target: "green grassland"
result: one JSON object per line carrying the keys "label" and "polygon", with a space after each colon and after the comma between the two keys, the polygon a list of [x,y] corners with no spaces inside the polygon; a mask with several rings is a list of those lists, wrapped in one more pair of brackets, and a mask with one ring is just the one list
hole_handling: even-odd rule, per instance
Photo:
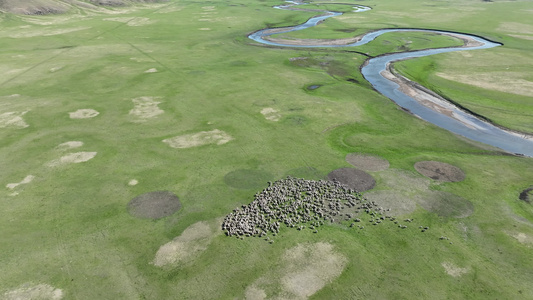
{"label": "green grassland", "polygon": [[[533,206],[518,199],[519,192],[533,184],[533,159],[507,155],[494,148],[464,139],[409,115],[370,87],[358,72],[367,57],[354,51],[377,55],[388,52],[457,44],[456,40],[441,36],[403,33],[383,36],[362,49],[285,49],[261,46],[247,39],[246,34],[262,28],[292,25],[303,22],[314,13],[272,9],[279,1],[171,1],[167,3],[113,9],[114,13],[84,10],[72,15],[50,16],[0,15],[0,113],[19,112],[29,127],[0,126],[0,266],[0,296],[21,286],[45,283],[62,290],[66,299],[244,299],[248,288],[265,276],[274,283],[264,284],[267,297],[284,296],[279,280],[287,275],[282,260],[288,249],[311,243],[328,242],[346,261],[342,272],[309,298],[315,299],[530,299],[533,294]],[[418,161],[433,160],[453,164],[466,172],[465,181],[452,183],[429,182],[429,189],[456,194],[474,204],[474,214],[463,219],[444,217],[418,206],[415,212],[400,218],[412,218],[431,229],[423,234],[414,224],[404,231],[389,223],[357,231],[343,224],[324,225],[318,233],[283,228],[272,245],[259,238],[236,239],[217,234],[194,260],[160,268],[151,264],[159,248],[199,221],[211,222],[252,201],[255,194],[267,186],[267,181],[279,179],[289,174],[302,174],[317,180],[336,168],[349,167],[344,157],[351,152],[369,153],[389,160],[392,169],[423,181],[412,165]],[[311,38],[316,31],[320,38],[348,37],[383,27],[414,27],[461,31],[482,35],[504,43],[505,47],[471,52],[471,58],[455,53],[398,63],[398,70],[500,124],[532,133],[533,105],[529,96],[487,89],[439,77],[435,73],[503,73],[501,66],[508,66],[531,84],[531,40],[515,38],[497,27],[504,23],[531,23],[531,1],[495,2],[469,1],[413,1],[371,0],[360,3],[374,8],[371,12],[347,14],[291,36]],[[127,202],[142,193],[168,189],[180,197],[182,209],[171,216],[157,220],[138,219],[127,213]],[[226,144],[175,149],[162,142],[166,138],[219,129],[234,138]],[[155,97],[164,113],[141,121],[129,113],[138,97]],[[47,166],[65,154],[77,151],[98,152],[94,158],[82,163]],[[93,118],[71,119],[68,114],[79,109],[94,109],[100,113]],[[370,173],[377,179],[376,190],[393,190],[381,172]],[[280,115],[278,122],[265,119],[260,110],[273,107]],[[447,273],[443,262],[467,270],[455,278]],[[82,147],[63,151],[56,146],[69,141],[83,141]],[[31,173],[35,180],[10,190],[6,184],[20,182]],[[136,186],[127,185],[131,179],[139,180]],[[445,235],[454,243],[438,240]],[[319,89],[309,90],[309,85],[320,85]]]}

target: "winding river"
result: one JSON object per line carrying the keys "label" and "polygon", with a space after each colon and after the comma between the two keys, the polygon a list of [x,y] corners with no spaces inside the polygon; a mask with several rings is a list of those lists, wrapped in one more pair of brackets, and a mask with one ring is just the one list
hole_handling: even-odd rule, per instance
{"label": "winding river", "polygon": [[[497,147],[508,152],[533,157],[533,136],[521,134],[495,126],[463,110],[421,86],[391,72],[391,63],[401,60],[449,52],[485,49],[501,46],[501,44],[490,41],[478,36],[454,32],[420,29],[385,29],[377,30],[341,43],[331,43],[328,39],[322,43],[315,40],[306,45],[304,40],[297,43],[269,38],[271,35],[305,29],[315,26],[327,18],[338,16],[343,13],[327,11],[320,14],[299,25],[281,28],[259,30],[249,35],[249,38],[260,43],[275,46],[306,48],[331,47],[356,47],[370,42],[380,35],[391,32],[407,31],[412,32],[428,32],[450,36],[464,40],[465,46],[440,48],[406,52],[387,54],[368,59],[361,70],[365,79],[369,81],[376,90],[416,116],[447,130],[473,140]],[[298,2],[288,1],[287,5],[276,6],[275,8],[297,10],[294,5],[302,4]],[[354,12],[363,12],[371,9],[369,7],[357,5]]]}

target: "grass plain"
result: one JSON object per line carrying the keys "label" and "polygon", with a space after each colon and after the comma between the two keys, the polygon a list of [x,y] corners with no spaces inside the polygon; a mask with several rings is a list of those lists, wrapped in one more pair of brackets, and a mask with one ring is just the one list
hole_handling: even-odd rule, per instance
{"label": "grass plain", "polygon": [[[0,223],[0,295],[8,296],[26,287],[47,284],[62,291],[65,299],[238,299],[260,297],[331,299],[530,299],[532,295],[533,206],[517,199],[520,192],[533,184],[533,159],[506,155],[496,149],[467,140],[411,116],[372,89],[358,71],[367,56],[352,51],[374,54],[428,47],[433,40],[440,46],[458,43],[440,36],[406,35],[385,36],[362,49],[296,49],[259,46],[245,37],[248,33],[262,28],[294,25],[304,21],[314,13],[272,9],[279,1],[174,1],[94,11],[86,8],[66,15],[36,16],[0,15],[1,36],[0,63],[0,166]],[[390,161],[390,168],[399,174],[394,184],[381,172],[370,173],[377,179],[376,191],[397,191],[414,198],[429,190],[451,193],[472,202],[475,212],[467,218],[442,217],[418,207],[405,217],[431,229],[423,233],[414,224],[403,230],[391,223],[355,230],[342,224],[323,226],[319,233],[282,229],[272,245],[259,238],[234,239],[220,234],[203,238],[193,259],[161,267],[152,263],[159,248],[199,222],[211,222],[252,201],[254,195],[272,181],[289,174],[325,175],[336,168],[349,167],[344,156],[354,152],[376,155]],[[413,1],[371,0],[361,3],[374,9],[364,13],[349,13],[290,36],[304,38],[345,37],[384,27],[430,28],[479,34],[506,44],[502,47],[460,54],[455,53],[399,63],[398,70],[502,125],[531,133],[531,100],[528,96],[469,82],[457,76],[508,75],[501,67],[509,65],[523,81],[519,87],[527,91],[532,79],[531,56],[531,1]],[[288,289],[301,270],[320,272],[303,268],[302,262],[286,253],[303,245],[338,264],[342,271],[325,279],[323,288],[310,294],[300,294]],[[127,203],[138,195],[163,189],[179,196],[183,208],[169,217],[153,220],[135,218],[127,212]],[[465,181],[441,183],[427,179],[415,171],[414,163],[426,160],[442,161],[461,168],[466,174]],[[230,142],[179,149],[169,147],[162,140],[217,129],[231,136]],[[156,98],[162,114],[141,120],[130,113],[139,97]],[[90,161],[49,166],[49,162],[78,151],[97,153]],[[100,114],[87,119],[71,119],[68,113],[91,108]],[[260,112],[267,107],[277,110],[279,121],[268,120]],[[57,147],[71,141],[83,142],[78,148]],[[9,189],[8,184],[23,182],[31,174],[32,180]],[[325,243],[333,246],[327,251],[315,250]],[[421,190],[409,177],[425,183]],[[27,126],[12,121],[17,115]]]}

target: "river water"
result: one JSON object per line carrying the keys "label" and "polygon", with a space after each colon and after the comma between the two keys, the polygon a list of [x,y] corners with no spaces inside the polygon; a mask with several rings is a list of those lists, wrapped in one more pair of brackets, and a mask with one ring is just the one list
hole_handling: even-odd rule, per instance
{"label": "river water", "polygon": [[[284,44],[263,39],[271,35],[305,29],[315,26],[327,18],[338,16],[343,13],[337,12],[324,12],[324,14],[314,17],[302,24],[279,29],[274,32],[270,29],[264,29],[250,34],[249,38],[260,43],[269,45],[298,48],[343,47],[356,47],[370,42],[382,34],[394,32],[428,32],[446,35],[475,41],[475,46],[440,48],[416,51],[388,54],[369,59],[361,70],[365,79],[369,81],[376,90],[420,118],[452,132],[463,136],[472,140],[494,146],[508,152],[533,157],[533,139],[529,136],[519,134],[500,128],[480,119],[448,102],[439,102],[439,109],[433,109],[423,104],[401,91],[399,85],[393,81],[384,77],[383,73],[389,64],[396,61],[456,51],[467,51],[485,49],[501,46],[501,44],[492,42],[481,37],[460,33],[422,29],[383,29],[367,33],[358,41],[350,44],[340,45],[305,45],[301,44],[297,45]],[[363,12],[371,9],[368,7],[359,5],[354,7],[354,12]],[[280,9],[294,9],[293,6],[300,3],[288,2],[291,4],[274,7]]]}

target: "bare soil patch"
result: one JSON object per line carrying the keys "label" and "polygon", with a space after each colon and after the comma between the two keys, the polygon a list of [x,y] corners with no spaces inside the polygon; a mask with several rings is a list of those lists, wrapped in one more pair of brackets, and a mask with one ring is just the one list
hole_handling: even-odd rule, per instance
{"label": "bare soil patch", "polygon": [[97,153],[98,152],[77,152],[75,153],[71,153],[61,157],[60,159],[54,160],[48,163],[47,165],[51,167],[65,164],[76,163],[80,163],[85,162],[95,157]]}
{"label": "bare soil patch", "polygon": [[[533,81],[529,79],[529,74],[526,72],[512,72],[508,71],[502,72],[476,72],[475,76],[462,74],[458,71],[452,72],[454,73],[448,72],[444,73],[440,72],[436,73],[437,76],[450,80],[486,89],[525,96],[529,96],[533,94]],[[533,37],[529,38],[533,40]]]}
{"label": "bare soil patch", "polygon": [[10,183],[6,185],[6,188],[11,189],[13,189],[20,185],[25,184],[27,184],[31,182],[36,177],[32,175],[27,175],[21,182],[15,183]]}
{"label": "bare soil patch", "polygon": [[82,147],[84,143],[80,141],[69,141],[58,145],[56,148],[58,150],[67,150]]}
{"label": "bare soil patch", "polygon": [[425,209],[430,212],[435,213],[442,217],[463,218],[470,216],[474,211],[474,205],[469,201],[457,195],[448,192],[438,191],[431,191],[426,194],[418,199],[418,203]]}
{"label": "bare soil patch", "polygon": [[24,112],[8,112],[0,114],[0,128],[6,128],[10,127],[17,128],[25,128],[30,126],[24,121],[25,120],[21,117],[28,112],[26,111]]}
{"label": "bare soil patch", "polygon": [[380,206],[390,208],[391,214],[399,216],[408,214],[414,212],[416,208],[417,201],[414,196],[408,196],[396,191],[386,190],[380,191],[372,191],[365,193],[365,197],[370,201],[374,201],[376,203]]}
{"label": "bare soil patch", "polygon": [[153,191],[155,192],[150,192],[137,196],[130,201],[127,206],[128,212],[135,217],[151,219],[159,219],[173,214],[181,208],[181,203],[178,197],[174,193],[167,191]]}
{"label": "bare soil patch", "polygon": [[71,119],[83,119],[96,117],[99,113],[99,112],[93,109],[78,109],[77,111],[69,113]]}
{"label": "bare soil patch", "polygon": [[37,285],[25,284],[20,287],[16,289],[4,293],[2,299],[11,300],[41,299],[45,300],[58,300],[63,298],[63,292],[61,289],[57,289],[47,284],[39,284]]}
{"label": "bare soil patch", "polygon": [[282,258],[282,262],[279,267],[270,271],[258,279],[246,289],[245,294],[246,299],[306,299],[314,294],[340,275],[344,269],[348,260],[342,255],[334,251],[333,245],[323,242],[309,244],[300,244],[292,248],[286,250]]}
{"label": "bare soil patch", "polygon": [[268,120],[273,121],[279,121],[281,117],[278,110],[268,107],[270,108],[264,108],[261,110],[261,114]]}
{"label": "bare soil patch", "polygon": [[516,239],[519,243],[524,244],[529,246],[533,245],[533,236],[527,234],[522,232],[518,232],[520,233],[513,233],[515,234],[507,233],[511,236]]}
{"label": "bare soil patch", "polygon": [[346,156],[346,161],[355,167],[367,171],[383,171],[389,168],[390,164],[387,160],[378,156],[359,153],[351,153]]}
{"label": "bare soil patch", "polygon": [[442,265],[448,275],[455,277],[459,277],[463,275],[464,274],[468,273],[469,269],[467,268],[462,268],[454,265],[454,264],[448,262],[444,262],[440,265]]}
{"label": "bare soil patch", "polygon": [[533,25],[528,24],[524,23],[512,22],[502,22],[498,28],[498,30],[505,32],[516,34],[516,33],[527,34],[533,34]]}
{"label": "bare soil patch", "polygon": [[128,113],[136,117],[141,121],[145,121],[147,119],[152,118],[164,113],[158,106],[161,102],[156,101],[157,97],[139,97],[131,100],[134,104],[134,108]]}
{"label": "bare soil patch", "polygon": [[372,176],[364,171],[352,168],[341,168],[333,171],[328,174],[327,177],[330,181],[336,180],[354,190],[361,192],[366,191],[371,189],[375,187],[376,182]]}
{"label": "bare soil patch", "polygon": [[533,198],[533,186],[530,187],[525,189],[519,194],[519,199],[524,201],[528,203],[532,203],[531,202]]}
{"label": "bare soil patch", "polygon": [[230,135],[223,131],[216,129],[210,131],[204,131],[192,134],[188,134],[175,137],[163,140],[163,142],[168,144],[171,148],[188,148],[195,147],[210,144],[222,145],[234,139]]}
{"label": "bare soil patch", "polygon": [[294,295],[298,298],[306,298],[312,295],[322,288],[328,283],[341,274],[347,262],[345,257],[335,252],[331,244],[323,242],[306,245],[301,244],[286,251],[284,259],[285,264],[284,271],[287,273],[280,279],[286,291]]}
{"label": "bare soil patch", "polygon": [[465,175],[463,171],[459,168],[449,164],[443,162],[431,161],[422,161],[415,163],[414,167],[421,174],[434,180],[448,182],[457,182],[461,181],[465,179]]}
{"label": "bare soil patch", "polygon": [[254,285],[250,285],[252,286],[247,287],[245,291],[245,299],[248,300],[263,300],[267,298],[266,292],[262,289],[261,289]]}
{"label": "bare soil patch", "polygon": [[171,241],[161,246],[157,252],[152,263],[156,266],[161,267],[168,265],[172,265],[194,261],[203,251],[205,251],[213,238],[221,233],[220,228],[220,220],[211,221],[202,221],[191,225],[184,230],[182,234]]}

